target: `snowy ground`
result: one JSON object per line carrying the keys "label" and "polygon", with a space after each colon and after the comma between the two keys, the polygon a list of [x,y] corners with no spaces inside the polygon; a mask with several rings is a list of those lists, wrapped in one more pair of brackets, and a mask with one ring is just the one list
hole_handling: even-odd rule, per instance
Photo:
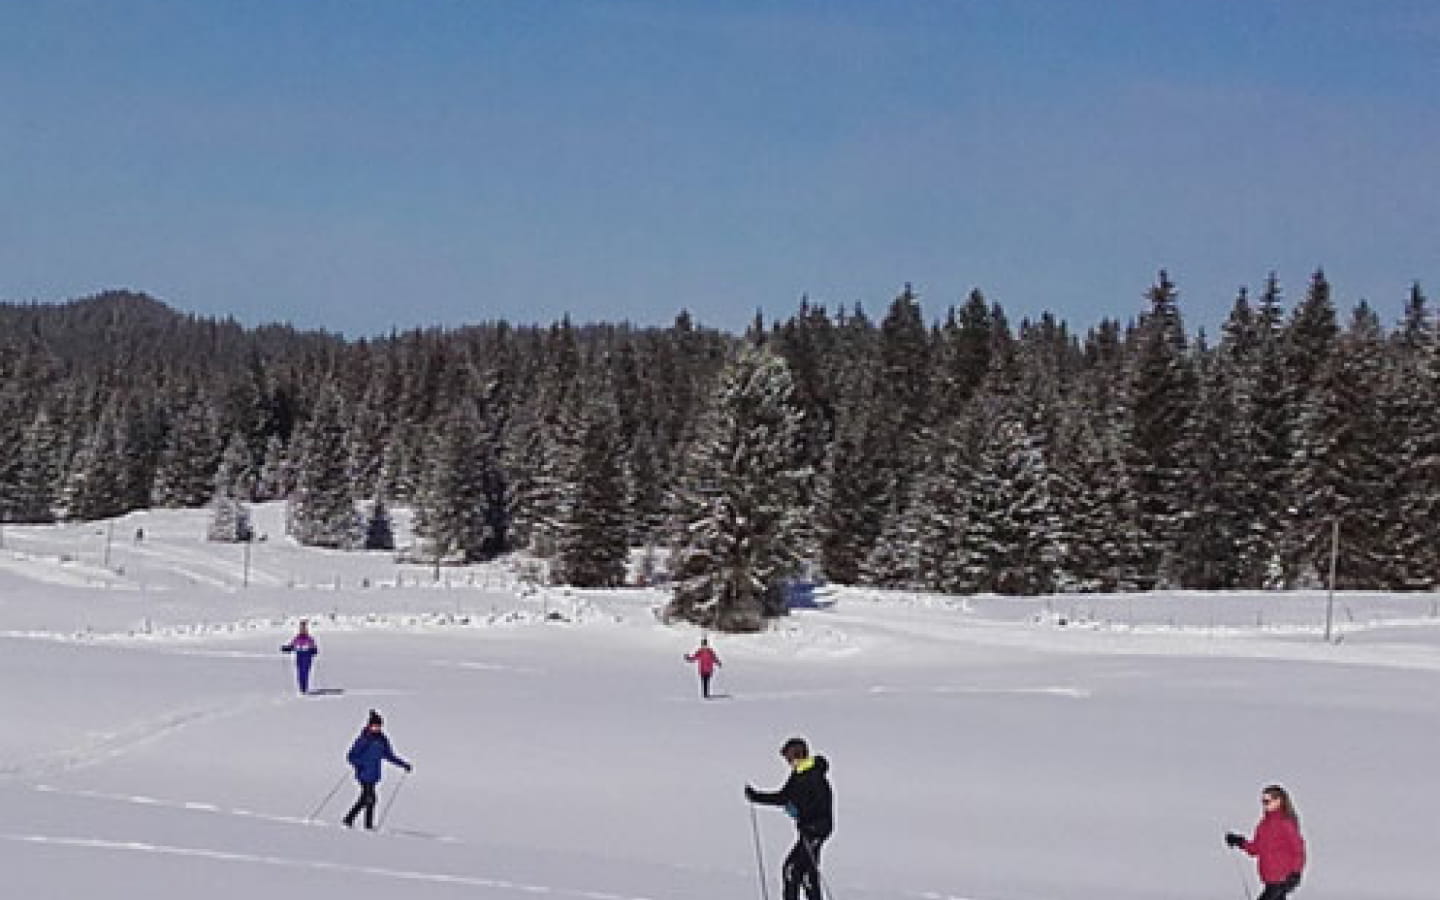
{"label": "snowy ground", "polygon": [[[283,538],[278,507],[264,508],[247,572],[242,548],[204,543],[205,512],[140,513],[100,526],[3,527],[0,566],[0,862],[6,896],[183,898],[583,898],[587,900],[718,900],[761,896],[744,782],[773,787],[786,775],[777,750],[784,737],[801,733],[832,761],[838,828],[824,855],[834,900],[1119,900],[1243,897],[1254,868],[1222,847],[1222,832],[1254,825],[1262,785],[1282,781],[1297,799],[1313,859],[1300,898],[1431,900],[1436,894],[1435,823],[1440,706],[1440,624],[1434,595],[1337,594],[1332,613],[1338,643],[1323,643],[1326,594],[1200,594],[1012,599],[835,591],[833,608],[794,615],[763,636],[717,638],[724,698],[702,703],[682,657],[699,634],[658,623],[659,591],[578,592],[536,588],[506,564],[441,571],[395,564],[390,554],[341,554],[296,548]],[[353,833],[334,824],[355,793],[342,757],[371,706],[382,710],[397,751],[416,763],[413,776],[387,770],[380,803],[394,801],[381,834]],[[314,618],[319,696],[296,696],[289,659],[277,652],[302,615]],[[771,897],[792,830],[783,814],[758,810]],[[313,822],[309,816],[338,782],[339,790]]]}

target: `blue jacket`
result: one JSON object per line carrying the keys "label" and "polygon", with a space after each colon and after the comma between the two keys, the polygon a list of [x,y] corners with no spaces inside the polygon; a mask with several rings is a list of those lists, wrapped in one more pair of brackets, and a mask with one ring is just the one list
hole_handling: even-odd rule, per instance
{"label": "blue jacket", "polygon": [[409,771],[411,765],[399,757],[393,752],[389,741],[383,732],[371,732],[367,727],[356,739],[347,755],[347,761],[354,767],[356,780],[363,784],[377,784],[381,779],[381,763],[386,760]]}

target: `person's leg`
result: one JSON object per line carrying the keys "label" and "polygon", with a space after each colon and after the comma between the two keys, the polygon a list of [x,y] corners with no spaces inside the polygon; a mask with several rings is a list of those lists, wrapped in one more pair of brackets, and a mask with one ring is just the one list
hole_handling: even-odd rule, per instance
{"label": "person's leg", "polygon": [[1282,883],[1266,883],[1262,892],[1257,898],[1257,900],[1284,900],[1290,893],[1288,888]]}
{"label": "person's leg", "polygon": [[702,697],[708,699],[710,695],[710,684],[712,673],[708,672],[702,672],[700,676],[702,693]]}
{"label": "person's leg", "polygon": [[311,667],[313,663],[313,656],[309,654],[297,654],[297,680],[300,692],[304,695],[308,693],[310,677]]}
{"label": "person's leg", "polygon": [[808,900],[823,900],[823,895],[819,869],[821,847],[825,839],[807,838],[802,837],[801,841],[805,844],[807,869],[804,875],[804,885]]}
{"label": "person's leg", "polygon": [[803,843],[803,839],[797,838],[796,842],[782,864],[782,892],[783,900],[799,900],[803,879],[809,868],[809,854]]}
{"label": "person's leg", "polygon": [[366,829],[373,830],[375,826],[374,821],[375,811],[377,803],[377,798],[376,785],[370,784],[366,786],[367,795],[366,798],[366,804],[364,812]]}
{"label": "person's leg", "polygon": [[348,812],[343,819],[343,823],[348,827],[353,827],[354,819],[365,809],[368,796],[373,796],[373,785],[369,785],[362,783],[360,785],[361,791],[359,797]]}

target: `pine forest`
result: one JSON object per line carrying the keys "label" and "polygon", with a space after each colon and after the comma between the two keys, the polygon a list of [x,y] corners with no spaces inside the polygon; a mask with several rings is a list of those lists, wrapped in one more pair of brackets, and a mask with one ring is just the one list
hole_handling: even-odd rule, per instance
{"label": "pine forest", "polygon": [[[1014,323],[978,290],[950,308],[925,310],[908,285],[876,316],[857,305],[830,310],[804,300],[786,321],[755,321],[743,336],[700,327],[683,311],[666,329],[561,321],[544,328],[491,323],[362,339],[184,315],[145,295],[118,291],[59,305],[0,304],[0,523],[84,522],[151,507],[209,507],[209,540],[250,541],[249,503],[286,500],[290,538],[319,547],[404,551],[439,566],[523,551],[544,559],[552,581],[584,587],[618,586],[641,558],[645,576],[672,582],[671,614],[720,630],[755,630],[784,609],[776,585],[802,573],[840,583],[965,594],[1314,587],[1327,580],[1335,536],[1337,587],[1428,591],[1440,586],[1440,329],[1418,284],[1396,302],[1402,313],[1388,323],[1365,301],[1341,312],[1321,271],[1289,300],[1276,277],[1238,294],[1216,336],[1186,332],[1177,285],[1161,271],[1128,322],[1102,321],[1081,334],[1049,316]],[[396,548],[389,510],[412,508],[417,547]]]}

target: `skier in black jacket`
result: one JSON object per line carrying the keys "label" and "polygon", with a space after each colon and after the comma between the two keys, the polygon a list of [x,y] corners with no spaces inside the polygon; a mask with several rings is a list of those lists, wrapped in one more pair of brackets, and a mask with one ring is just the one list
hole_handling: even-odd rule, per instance
{"label": "skier in black jacket", "polygon": [[775,792],[762,792],[747,784],[744,795],[752,803],[781,806],[795,819],[798,839],[783,864],[783,900],[798,900],[802,885],[808,900],[823,900],[819,867],[821,846],[833,831],[833,807],[832,790],[827,777],[828,761],[822,756],[811,756],[806,740],[797,737],[787,740],[781,749],[781,754],[791,767],[791,773],[782,787]]}

